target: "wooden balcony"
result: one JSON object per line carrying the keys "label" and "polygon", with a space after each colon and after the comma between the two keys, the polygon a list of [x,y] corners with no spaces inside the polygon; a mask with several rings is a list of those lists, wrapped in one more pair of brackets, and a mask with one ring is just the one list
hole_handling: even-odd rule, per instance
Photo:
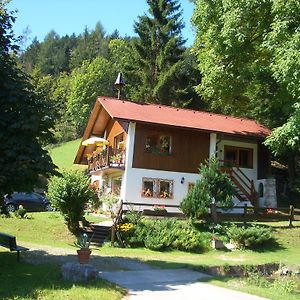
{"label": "wooden balcony", "polygon": [[119,169],[124,170],[125,166],[125,150],[116,149],[109,147],[105,148],[107,149],[96,150],[93,154],[92,156],[88,157],[88,169],[89,173],[105,169]]}

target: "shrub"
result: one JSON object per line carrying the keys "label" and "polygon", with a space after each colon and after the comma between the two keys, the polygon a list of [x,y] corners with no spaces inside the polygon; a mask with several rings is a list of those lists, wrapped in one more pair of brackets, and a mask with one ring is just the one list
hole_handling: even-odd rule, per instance
{"label": "shrub", "polygon": [[76,235],[78,231],[79,227],[79,221],[85,221],[84,216],[84,209],[86,205],[91,198],[96,197],[95,192],[89,188],[89,179],[83,172],[77,171],[64,171],[60,177],[56,176],[52,177],[48,185],[48,191],[47,196],[51,202],[52,206],[58,209],[64,217],[68,228],[70,232]]}
{"label": "shrub", "polygon": [[147,227],[142,221],[137,224],[134,224],[131,230],[126,232],[122,232],[122,236],[126,244],[130,246],[131,247],[144,247],[145,245],[144,243],[146,235],[147,235]]}
{"label": "shrub", "polygon": [[228,227],[227,232],[229,239],[236,243],[239,248],[253,248],[253,247],[262,245],[274,241],[274,238],[272,234],[272,229],[267,227],[262,227],[253,225],[248,227],[243,226],[239,227],[235,225],[230,226],[232,227]]}
{"label": "shrub", "polygon": [[212,158],[205,163],[207,164],[201,164],[199,170],[200,180],[197,181],[194,187],[183,200],[181,203],[181,209],[185,215],[194,219],[200,219],[203,214],[207,212],[207,207],[215,200],[219,204],[225,206],[232,206],[232,199],[234,195],[234,188],[233,184],[226,174],[222,173],[220,169],[219,161],[215,158]]}
{"label": "shrub", "polygon": [[143,216],[142,217],[143,212],[141,211],[135,211],[132,209],[126,213],[124,219],[125,220],[130,223],[134,224],[138,224],[141,220]]}
{"label": "shrub", "polygon": [[131,230],[124,233],[122,231],[122,236],[127,244],[132,247],[145,247],[154,250],[160,251],[170,249],[175,249],[192,252],[199,252],[208,247],[209,241],[208,235],[200,232],[192,226],[192,224],[174,219],[154,220],[141,219],[137,224],[133,225]]}
{"label": "shrub", "polygon": [[174,241],[172,243],[172,248],[184,251],[193,252],[200,252],[207,248],[209,243],[209,239],[208,234],[202,233],[198,231],[190,225],[180,224],[182,225],[178,227],[176,237]]}
{"label": "shrub", "polygon": [[21,204],[15,212],[15,215],[16,217],[25,218],[26,216],[27,211]]}

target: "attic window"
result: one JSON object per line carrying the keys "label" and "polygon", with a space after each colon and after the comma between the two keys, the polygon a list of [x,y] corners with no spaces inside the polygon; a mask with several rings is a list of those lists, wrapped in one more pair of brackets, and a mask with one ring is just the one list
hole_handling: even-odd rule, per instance
{"label": "attic window", "polygon": [[170,135],[169,135],[150,134],[146,136],[145,148],[146,152],[154,154],[171,154],[171,145],[172,139]]}

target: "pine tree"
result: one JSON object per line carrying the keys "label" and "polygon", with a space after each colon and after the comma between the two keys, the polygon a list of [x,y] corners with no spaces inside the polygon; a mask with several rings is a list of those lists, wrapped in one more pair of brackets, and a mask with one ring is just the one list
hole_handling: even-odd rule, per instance
{"label": "pine tree", "polygon": [[138,22],[135,23],[134,28],[139,37],[134,41],[134,48],[136,51],[136,63],[135,70],[139,83],[135,97],[140,100],[147,102],[152,102],[166,104],[172,104],[172,99],[176,98],[178,87],[178,80],[175,80],[178,73],[183,62],[184,44],[185,42],[181,36],[181,32],[183,25],[181,15],[180,5],[177,0],[147,0],[149,7],[149,15],[140,16]]}

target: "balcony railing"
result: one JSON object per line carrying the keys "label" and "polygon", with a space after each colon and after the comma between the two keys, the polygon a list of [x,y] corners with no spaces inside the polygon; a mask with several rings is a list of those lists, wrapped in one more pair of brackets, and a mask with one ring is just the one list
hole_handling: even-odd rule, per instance
{"label": "balcony railing", "polygon": [[98,150],[94,152],[92,156],[88,157],[88,171],[91,172],[109,168],[124,169],[125,165],[125,150],[116,149],[109,147],[105,148],[107,149],[102,150]]}

